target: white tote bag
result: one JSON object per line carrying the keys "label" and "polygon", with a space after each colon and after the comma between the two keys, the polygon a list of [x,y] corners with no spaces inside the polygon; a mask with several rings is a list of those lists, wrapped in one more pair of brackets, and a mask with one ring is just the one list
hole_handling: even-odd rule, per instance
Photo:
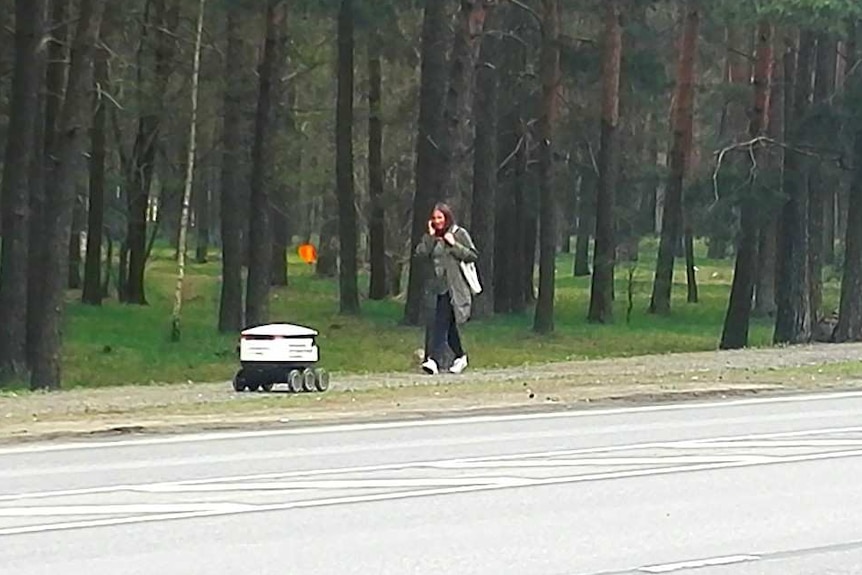
{"label": "white tote bag", "polygon": [[462,273],[473,295],[479,295],[482,291],[482,287],[480,283],[476,266],[474,262],[467,262],[461,261],[460,265]]}
{"label": "white tote bag", "polygon": [[[482,291],[482,287],[478,275],[477,267],[474,262],[469,262],[461,261],[459,262],[462,274],[470,289],[473,295],[479,295]],[[457,225],[452,226],[452,234],[456,233],[459,229]]]}

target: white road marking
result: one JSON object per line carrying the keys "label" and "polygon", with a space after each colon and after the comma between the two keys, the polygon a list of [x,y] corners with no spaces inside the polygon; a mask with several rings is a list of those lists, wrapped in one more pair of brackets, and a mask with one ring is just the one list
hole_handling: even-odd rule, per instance
{"label": "white road marking", "polygon": [[204,503],[200,504],[170,503],[168,504],[150,504],[66,505],[52,506],[0,508],[0,517],[50,517],[74,515],[80,516],[91,515],[153,514],[164,514],[206,512],[211,512],[231,514],[253,511],[254,507],[249,505],[232,503]]}
{"label": "white road marking", "polygon": [[[372,502],[403,500],[412,498],[502,490],[514,486],[503,484],[484,484],[414,490],[375,494],[368,494],[254,505],[249,504],[239,510],[207,510],[170,514],[158,514],[123,518],[90,520],[4,528],[0,528],[0,536],[5,536],[107,526],[123,525],[167,520],[221,516],[258,512],[270,512]],[[523,478],[516,487],[532,487],[562,485],[602,480],[669,475],[675,473],[750,467],[759,464],[748,461],[736,461],[707,464],[574,475],[545,478]],[[862,450],[800,455],[779,458],[764,464],[815,461],[862,456]]]}
{"label": "white road marking", "polygon": [[[325,476],[427,468],[467,468],[474,464],[478,467],[503,467],[508,462],[519,462],[538,459],[537,465],[542,465],[546,462],[563,461],[557,458],[650,449],[706,448],[715,446],[728,447],[744,446],[743,442],[769,440],[762,443],[761,446],[771,446],[771,439],[799,438],[816,435],[862,432],[862,426],[759,434],[751,434],[669,442],[650,442],[621,445],[493,456],[482,456],[444,460],[432,460],[361,466],[304,470],[177,481],[139,484],[122,484],[85,488],[0,495],[0,502],[42,498],[99,494],[150,489],[154,486],[182,486],[236,482],[251,482],[313,476]],[[751,456],[759,459],[751,459],[748,464],[760,464],[774,462],[765,458],[772,456]],[[739,461],[745,456],[732,457],[732,461]],[[713,462],[720,458],[716,456],[707,459]],[[658,463],[664,458],[656,457]]]}
{"label": "white road marking", "polygon": [[734,556],[720,557],[708,559],[675,563],[671,563],[660,565],[642,567],[636,570],[646,573],[668,573],[688,569],[693,569],[712,566],[724,566],[739,563],[755,561],[759,560],[760,556],[748,555],[736,555]]}
{"label": "white road marking", "polygon": [[565,411],[525,414],[469,416],[444,418],[416,421],[398,421],[370,423],[336,424],[321,426],[306,426],[286,429],[237,432],[227,432],[179,435],[167,437],[153,437],[112,441],[101,441],[30,445],[0,449],[0,456],[18,454],[155,445],[193,443],[239,439],[336,433],[430,427],[440,427],[486,423],[498,423],[547,419],[589,418],[620,414],[662,412],[706,408],[724,408],[751,405],[794,403],[841,399],[862,398],[862,391],[784,396],[695,403],[691,402],[672,404],[588,410]]}
{"label": "white road marking", "polygon": [[169,484],[160,484],[134,488],[134,492],[157,493],[198,493],[232,491],[248,492],[274,490],[315,490],[378,489],[400,489],[405,488],[483,485],[506,486],[512,487],[524,485],[527,480],[509,477],[464,477],[462,478],[436,478],[368,479],[324,480],[267,482],[240,482],[212,483],[193,485]]}

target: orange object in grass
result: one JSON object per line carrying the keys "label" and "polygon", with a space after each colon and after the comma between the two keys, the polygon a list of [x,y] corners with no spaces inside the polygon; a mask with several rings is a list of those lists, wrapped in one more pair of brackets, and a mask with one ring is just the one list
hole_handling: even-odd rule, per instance
{"label": "orange object in grass", "polygon": [[313,244],[306,243],[298,246],[297,252],[300,258],[306,263],[310,265],[316,263],[317,259],[317,251]]}

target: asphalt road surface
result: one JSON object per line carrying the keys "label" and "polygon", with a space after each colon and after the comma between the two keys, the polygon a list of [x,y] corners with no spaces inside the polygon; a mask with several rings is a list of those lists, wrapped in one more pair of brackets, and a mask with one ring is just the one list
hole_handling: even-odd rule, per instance
{"label": "asphalt road surface", "polygon": [[178,436],[153,436],[74,443],[43,443],[0,448],[0,573],[13,575],[159,575],[180,574],[397,575],[418,574],[607,575],[657,573],[815,575],[862,573],[862,393],[838,394],[534,414]]}

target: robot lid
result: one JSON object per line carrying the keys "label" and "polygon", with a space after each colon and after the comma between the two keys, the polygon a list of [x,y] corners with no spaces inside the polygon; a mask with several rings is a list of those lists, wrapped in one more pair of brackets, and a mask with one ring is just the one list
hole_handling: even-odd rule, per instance
{"label": "robot lid", "polygon": [[251,336],[290,337],[312,337],[318,335],[318,331],[304,326],[286,323],[272,323],[249,328],[241,332],[241,336]]}

